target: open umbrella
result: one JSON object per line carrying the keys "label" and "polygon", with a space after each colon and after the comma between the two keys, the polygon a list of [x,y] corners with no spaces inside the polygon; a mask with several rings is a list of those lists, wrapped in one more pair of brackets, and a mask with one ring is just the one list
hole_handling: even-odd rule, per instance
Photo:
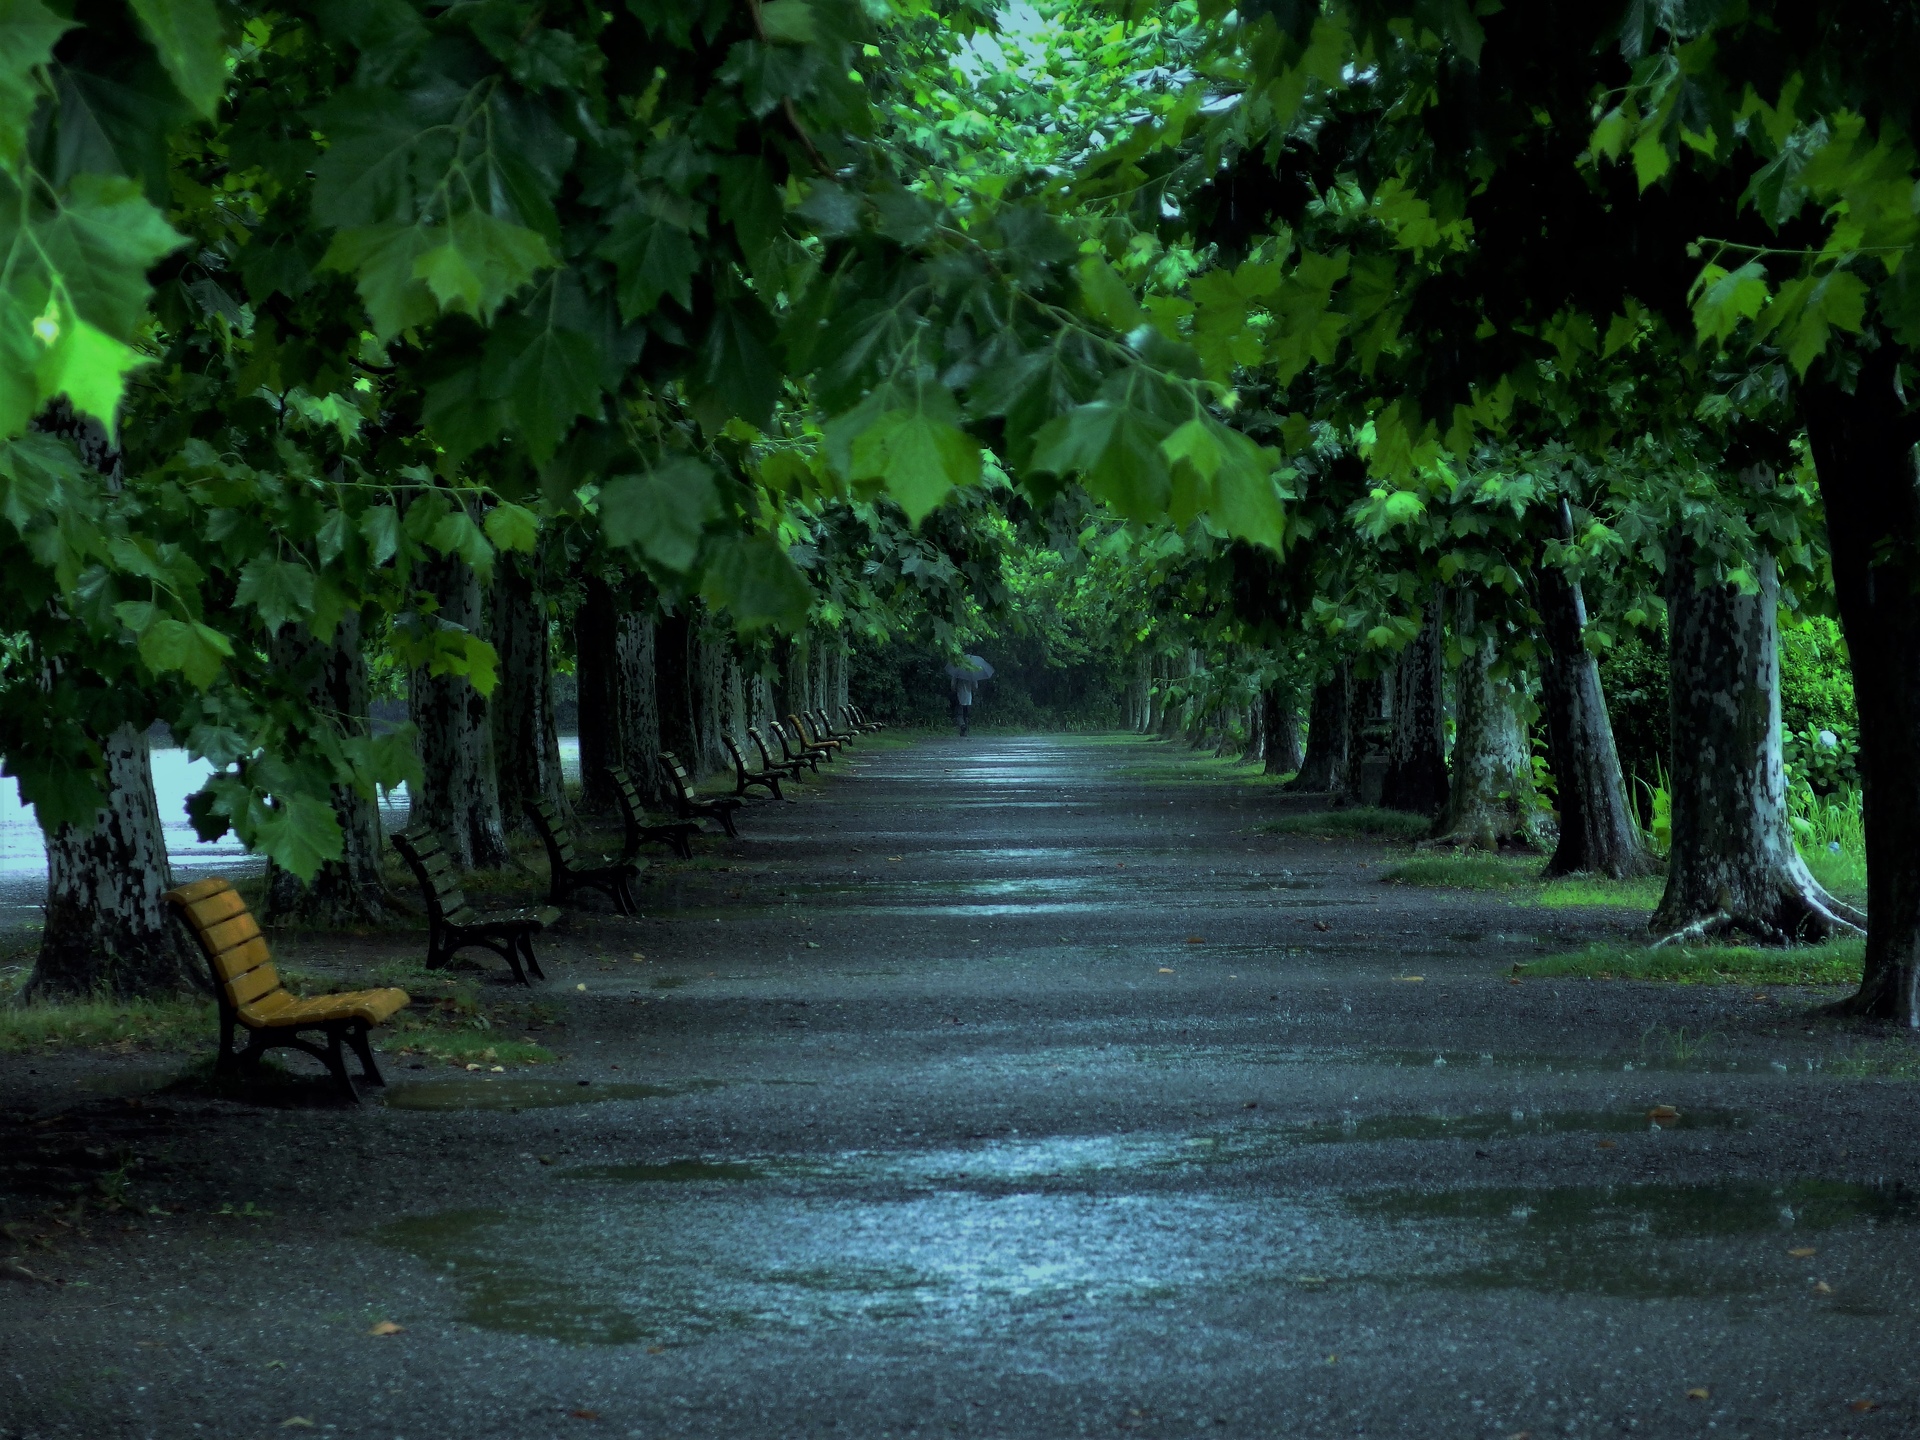
{"label": "open umbrella", "polygon": [[991,664],[978,655],[968,654],[963,656],[959,662],[948,664],[945,668],[950,678],[979,681],[992,677],[995,672]]}

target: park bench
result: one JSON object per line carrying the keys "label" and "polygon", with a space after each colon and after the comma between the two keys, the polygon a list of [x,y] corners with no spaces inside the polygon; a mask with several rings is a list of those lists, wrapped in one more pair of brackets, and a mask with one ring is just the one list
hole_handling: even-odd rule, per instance
{"label": "park bench", "polygon": [[491,912],[475,911],[459,885],[453,861],[437,833],[422,829],[393,836],[393,844],[409,866],[421,888],[429,925],[427,969],[444,968],[459,950],[477,946],[489,949],[506,960],[516,981],[530,985],[527,972],[540,979],[546,979],[533,950],[532,939],[559,918],[560,910],[550,906]]}
{"label": "park bench", "polygon": [[877,732],[887,728],[885,722],[873,721],[867,719],[862,708],[849,704],[846,708],[854,720],[868,731]]}
{"label": "park bench", "polygon": [[663,751],[661,755],[662,774],[666,782],[668,798],[683,819],[713,818],[719,821],[728,836],[737,838],[738,834],[732,813],[744,803],[737,795],[703,799],[693,795],[689,774],[673,753]]}
{"label": "park bench", "polygon": [[817,762],[801,758],[789,758],[776,761],[757,727],[749,726],[746,732],[761,759],[763,771],[798,781],[803,770],[810,768],[817,770]]}
{"label": "park bench", "polygon": [[630,887],[645,862],[624,858],[603,857],[600,865],[581,865],[569,829],[550,802],[543,798],[527,800],[525,810],[546,848],[550,868],[549,903],[556,906],[568,904],[575,889],[585,887],[604,891],[622,915],[636,915],[638,908]]}
{"label": "park bench", "polygon": [[838,711],[842,728],[857,734],[871,733],[875,729],[858,718],[852,705],[848,704],[840,706]]}
{"label": "park bench", "polygon": [[651,842],[665,844],[682,859],[692,859],[690,837],[701,832],[697,823],[682,820],[657,822],[649,818],[637,786],[630,772],[623,766],[608,766],[608,774],[614,781],[622,815],[625,834],[622,859],[636,860],[641,843]]}
{"label": "park bench", "polygon": [[773,761],[769,748],[757,728],[749,727],[749,736],[753,739],[768,767],[773,768],[776,764],[791,768],[794,778],[798,779],[802,767],[817,773],[821,758],[817,753],[797,752],[790,743],[782,726],[777,721],[770,721],[769,728],[774,738],[779,741],[784,759],[778,762]]}
{"label": "park bench", "polygon": [[[395,987],[298,998],[282,986],[265,939],[243,899],[227,879],[214,877],[176,887],[163,895],[178,919],[192,932],[207,963],[219,1009],[220,1038],[214,1074],[221,1077],[243,1064],[255,1072],[267,1050],[277,1047],[297,1048],[322,1062],[346,1097],[356,1102],[359,1098],[346,1067],[341,1046],[350,1047],[359,1059],[365,1081],[384,1086],[367,1039],[368,1030],[410,1003],[408,993]],[[236,1026],[248,1031],[246,1049],[237,1053],[234,1047]],[[326,1037],[325,1048],[303,1037],[315,1031]]]}
{"label": "park bench", "polygon": [[750,770],[738,746],[731,734],[722,734],[722,741],[734,764],[736,775],[736,795],[744,799],[751,787],[765,788],[776,801],[784,799],[780,783],[784,772],[770,769]]}
{"label": "park bench", "polygon": [[813,724],[817,735],[821,738],[838,741],[844,746],[850,746],[855,742],[857,732],[850,729],[835,729],[826,710],[821,708],[810,712],[809,717]]}
{"label": "park bench", "polygon": [[837,758],[837,753],[842,743],[836,740],[824,740],[816,737],[798,714],[789,714],[787,721],[790,732],[805,753],[817,753],[830,762]]}

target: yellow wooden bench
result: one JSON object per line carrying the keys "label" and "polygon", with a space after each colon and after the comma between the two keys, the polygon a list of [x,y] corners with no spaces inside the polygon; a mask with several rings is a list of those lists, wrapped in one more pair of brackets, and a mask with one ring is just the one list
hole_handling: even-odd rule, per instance
{"label": "yellow wooden bench", "polygon": [[[367,1082],[384,1085],[367,1040],[368,1030],[410,1003],[407,992],[394,988],[298,997],[284,988],[273,965],[267,943],[241,896],[226,879],[217,877],[195,881],[166,892],[164,898],[196,940],[211,972],[220,1013],[220,1041],[215,1074],[226,1075],[243,1063],[255,1069],[266,1051],[276,1046],[296,1048],[323,1062],[348,1099],[359,1100],[341,1053],[343,1043],[355,1051]],[[249,1032],[245,1050],[236,1052],[234,1045],[236,1025]],[[326,1048],[302,1037],[302,1031],[324,1033]]]}

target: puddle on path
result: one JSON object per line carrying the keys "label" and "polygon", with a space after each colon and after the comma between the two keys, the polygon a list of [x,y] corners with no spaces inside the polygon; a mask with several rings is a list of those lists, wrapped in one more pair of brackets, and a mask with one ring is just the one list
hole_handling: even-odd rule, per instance
{"label": "puddle on path", "polygon": [[1404,1115],[1375,1115],[1289,1128],[1288,1138],[1301,1143],[1358,1143],[1403,1140],[1490,1140],[1539,1135],[1588,1132],[1610,1134],[1681,1130],[1744,1130],[1752,1127],[1753,1116],[1728,1109],[1688,1109],[1656,1120],[1644,1111],[1581,1111],[1488,1113],[1459,1116]]}
{"label": "puddle on path", "polygon": [[476,1076],[393,1083],[381,1096],[389,1108],[434,1111],[512,1111],[617,1101],[673,1097],[721,1088],[723,1081],[695,1080],[665,1084],[584,1082],[552,1078],[501,1078]]}
{"label": "puddle on path", "polygon": [[[1747,1296],[1765,1304],[1805,1295],[1806,1266],[1787,1252],[1810,1236],[1874,1230],[1875,1271],[1884,1300],[1864,1294],[1851,1302],[1908,1314],[1920,1257],[1913,1229],[1920,1198],[1901,1187],[1819,1182],[1480,1189],[1304,1196],[1248,1189],[1129,1192],[1112,1183],[1097,1193],[1026,1188],[1010,1193],[898,1187],[901,1171],[937,1172],[953,1157],[842,1157],[832,1178],[755,1180],[763,1165],[702,1160],[568,1172],[578,1179],[638,1180],[632,1192],[559,1188],[528,1212],[458,1211],[397,1221],[376,1232],[379,1242],[411,1254],[455,1283],[462,1320],[487,1328],[581,1343],[686,1342],[720,1330],[794,1331],[911,1322],[917,1330],[1029,1339],[1033,1322],[1071,1313],[1097,1325],[1118,1322],[1123,1311],[1162,1306],[1175,1315],[1226,1297],[1259,1295],[1285,1310],[1332,1286],[1374,1285],[1580,1293],[1631,1299]],[[987,1147],[987,1152],[1030,1151],[1044,1165],[1067,1159],[1046,1143]],[[970,1169],[994,1169],[988,1152],[970,1157]]]}

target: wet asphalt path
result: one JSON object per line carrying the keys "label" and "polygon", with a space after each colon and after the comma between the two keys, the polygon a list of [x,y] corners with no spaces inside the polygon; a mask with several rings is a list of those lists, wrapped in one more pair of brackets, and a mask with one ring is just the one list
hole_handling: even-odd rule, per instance
{"label": "wet asphalt path", "polygon": [[[1811,995],[1510,979],[1514,961],[1631,929],[1631,914],[1522,908],[1496,896],[1380,885],[1384,848],[1262,834],[1260,822],[1304,805],[1268,789],[1194,777],[1171,749],[1126,738],[979,738],[869,751],[803,804],[754,809],[724,857],[655,883],[642,921],[592,920],[548,969],[569,1033],[562,1063],[538,1077],[396,1072],[389,1105],[266,1112],[208,1103],[170,1183],[193,1203],[73,1260],[57,1288],[0,1279],[0,1436],[364,1436],[398,1440],[549,1436],[1900,1436],[1920,1433],[1920,1208],[1911,1080],[1836,1072],[1866,1041],[1804,1015]],[[58,1070],[7,1061],[0,1079],[15,1100]]]}

